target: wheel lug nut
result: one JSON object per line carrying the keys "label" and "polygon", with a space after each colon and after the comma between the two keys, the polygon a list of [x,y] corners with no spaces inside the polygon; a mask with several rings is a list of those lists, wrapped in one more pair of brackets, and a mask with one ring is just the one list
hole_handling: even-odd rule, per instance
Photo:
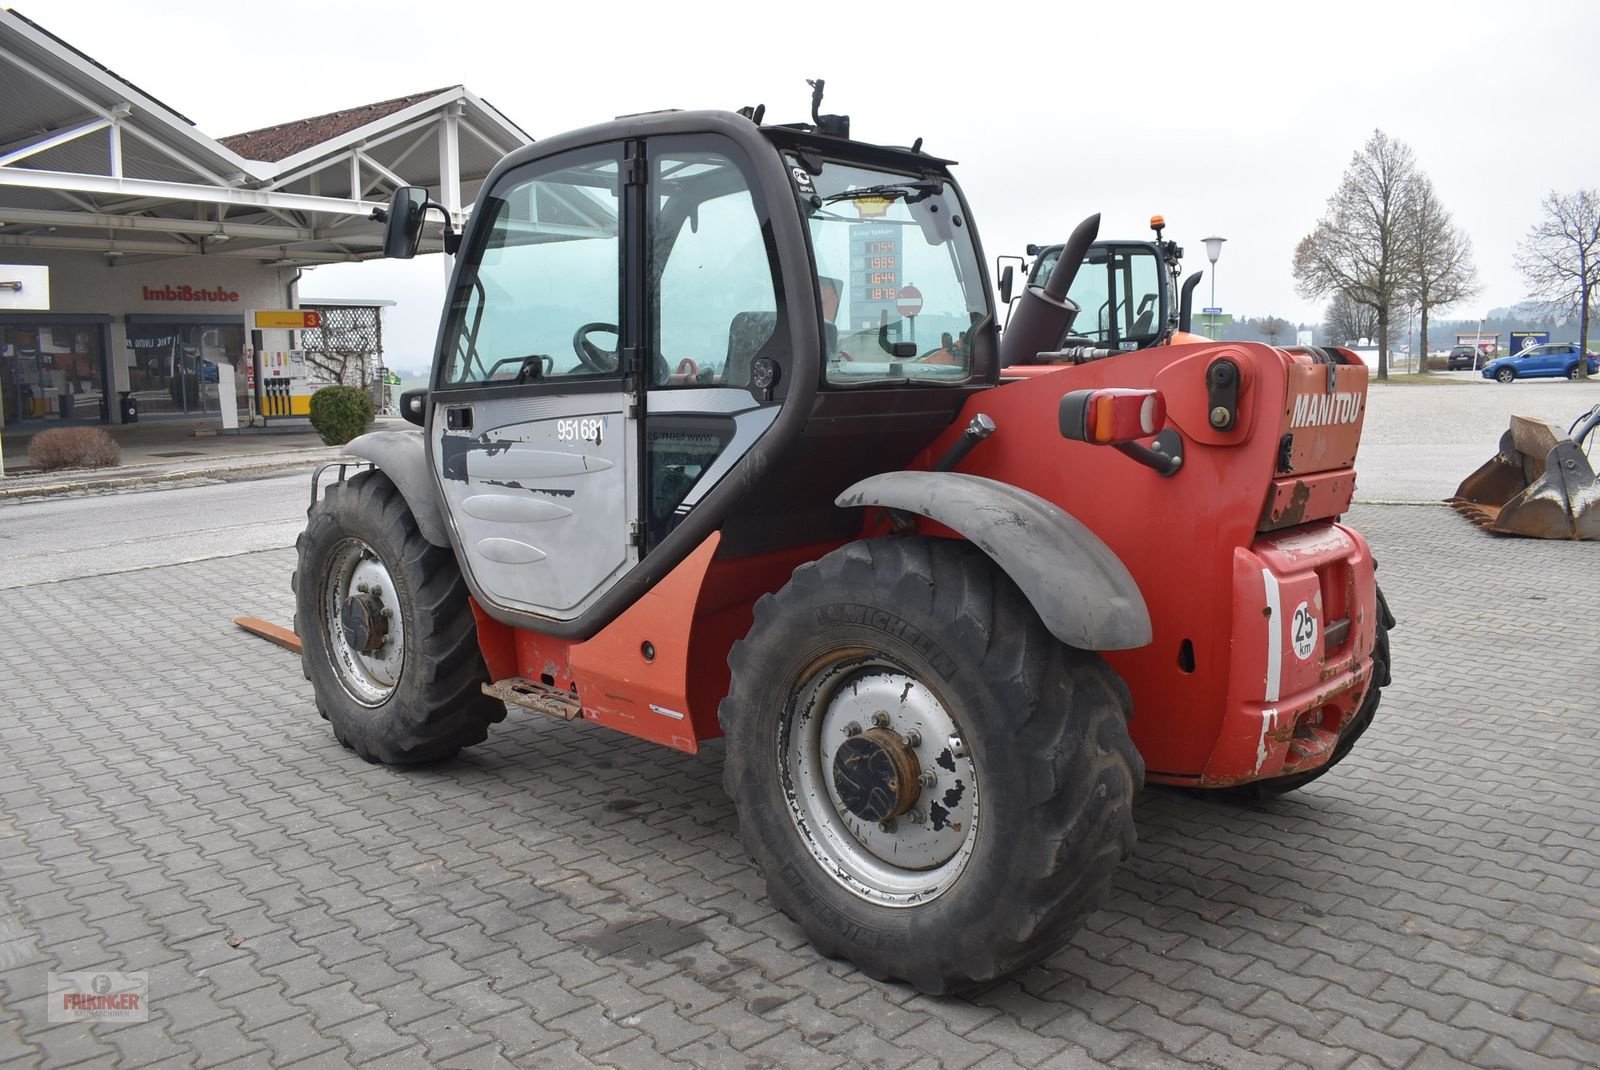
{"label": "wheel lug nut", "polygon": [[881,832],[890,833],[895,832],[897,825],[895,819],[891,818],[880,822],[878,826]]}
{"label": "wheel lug nut", "polygon": [[919,785],[924,788],[931,788],[936,784],[937,780],[935,774],[930,771],[923,771],[918,778]]}
{"label": "wheel lug nut", "polygon": [[907,816],[912,823],[920,825],[925,823],[926,817],[924,813],[920,810],[913,810]]}
{"label": "wheel lug nut", "polygon": [[920,747],[922,740],[920,734],[915,728],[904,734],[903,741],[907,747],[914,748]]}
{"label": "wheel lug nut", "polygon": [[382,617],[387,618],[392,618],[393,614],[392,609],[385,607],[381,613]]}
{"label": "wheel lug nut", "polygon": [[891,721],[887,712],[880,710],[873,713],[871,719],[873,726],[880,728],[887,727]]}
{"label": "wheel lug nut", "polygon": [[852,721],[845,726],[845,734],[849,737],[853,737],[862,733],[862,727],[858,722]]}

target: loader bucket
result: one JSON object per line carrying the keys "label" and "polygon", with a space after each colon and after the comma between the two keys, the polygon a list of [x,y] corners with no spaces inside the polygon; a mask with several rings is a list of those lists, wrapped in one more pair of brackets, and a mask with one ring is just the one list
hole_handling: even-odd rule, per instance
{"label": "loader bucket", "polygon": [[1509,428],[1502,437],[1498,454],[1468,476],[1448,503],[1474,523],[1492,532],[1539,538],[1600,540],[1600,483],[1580,447],[1548,423],[1512,415]]}

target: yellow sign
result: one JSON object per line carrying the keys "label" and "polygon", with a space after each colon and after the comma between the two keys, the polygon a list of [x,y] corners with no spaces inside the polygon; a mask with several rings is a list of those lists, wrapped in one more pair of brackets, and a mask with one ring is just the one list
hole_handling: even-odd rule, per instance
{"label": "yellow sign", "polygon": [[254,314],[254,328],[259,329],[312,329],[320,327],[320,312],[305,310],[256,310]]}
{"label": "yellow sign", "polygon": [[858,217],[862,219],[876,218],[885,216],[894,200],[887,197],[860,197],[854,199],[854,204],[858,213]]}

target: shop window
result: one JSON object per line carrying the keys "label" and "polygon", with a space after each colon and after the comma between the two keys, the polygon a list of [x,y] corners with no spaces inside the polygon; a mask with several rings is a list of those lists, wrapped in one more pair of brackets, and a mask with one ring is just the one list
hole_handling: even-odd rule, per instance
{"label": "shop window", "polygon": [[247,408],[243,326],[238,324],[212,324],[138,323],[127,326],[128,386],[142,417],[166,415],[217,415],[221,410],[219,365],[228,364],[234,368],[234,395],[229,401],[238,409]]}
{"label": "shop window", "polygon": [[103,329],[95,325],[8,325],[0,328],[0,397],[7,421],[57,420],[98,421],[105,417]]}

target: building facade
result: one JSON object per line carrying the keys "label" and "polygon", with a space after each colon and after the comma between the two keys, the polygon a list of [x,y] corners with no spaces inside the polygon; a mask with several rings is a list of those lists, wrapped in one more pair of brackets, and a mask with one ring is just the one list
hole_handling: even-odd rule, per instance
{"label": "building facade", "polygon": [[[298,280],[303,266],[380,257],[381,228],[369,218],[400,185],[424,186],[460,226],[485,176],[500,157],[532,139],[462,86],[447,87],[216,139],[200,131],[190,120],[38,24],[0,7],[0,84],[7,96],[0,114],[0,426],[217,415],[225,409],[263,411],[264,351],[297,347],[296,331],[261,336],[250,313],[299,308]],[[425,235],[423,252],[442,249],[437,223]]]}

